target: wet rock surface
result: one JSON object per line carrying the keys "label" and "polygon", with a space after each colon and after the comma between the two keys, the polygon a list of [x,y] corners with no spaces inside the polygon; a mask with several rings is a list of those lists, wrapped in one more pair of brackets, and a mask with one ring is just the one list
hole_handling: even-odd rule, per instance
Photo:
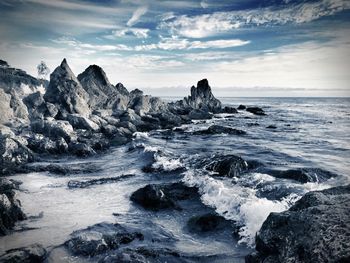
{"label": "wet rock surface", "polygon": [[206,164],[205,168],[210,171],[217,173],[213,175],[220,176],[233,177],[237,177],[244,173],[248,171],[249,167],[248,163],[240,157],[238,156],[233,155],[230,155],[226,156],[220,156],[211,158],[210,164]]}
{"label": "wet rock surface", "polygon": [[266,114],[262,108],[256,107],[247,107],[246,110],[247,111],[255,115],[259,115],[262,116],[266,115]]}
{"label": "wet rock surface", "polygon": [[350,185],[337,187],[321,191],[309,192],[287,211],[280,213],[271,213],[265,221],[262,226],[256,237],[256,252],[246,257],[246,262],[348,262],[350,259],[350,249],[349,245],[350,241],[350,215],[349,211],[350,191]]}
{"label": "wet rock surface", "polygon": [[187,224],[187,225],[190,231],[198,233],[209,232],[221,229],[230,226],[230,224],[224,217],[220,216],[215,213],[208,213],[202,215],[191,217]]}
{"label": "wet rock surface", "polygon": [[198,135],[205,135],[220,134],[227,133],[225,134],[236,135],[245,135],[246,133],[245,131],[229,127],[222,126],[218,125],[213,125],[208,128],[204,130],[201,130],[193,132],[193,134]]}
{"label": "wet rock surface", "polygon": [[27,247],[23,247],[9,250],[4,254],[0,256],[0,262],[7,263],[37,263],[44,262],[47,257],[47,252],[41,245],[37,244],[34,244]]}

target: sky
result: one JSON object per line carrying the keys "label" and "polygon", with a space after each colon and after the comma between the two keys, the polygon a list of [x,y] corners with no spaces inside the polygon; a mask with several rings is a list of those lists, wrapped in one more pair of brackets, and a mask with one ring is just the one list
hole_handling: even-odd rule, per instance
{"label": "sky", "polygon": [[189,93],[189,88],[202,78],[207,78],[216,96],[261,96],[265,97],[306,96],[350,96],[350,0],[232,0],[228,1],[208,0],[195,1],[145,0],[0,0],[0,59],[6,60],[12,66],[23,69],[32,75],[37,76],[36,66],[43,60],[53,71],[65,57],[76,76],[91,64],[97,64],[103,68],[112,84],[123,83],[129,90],[139,88],[152,95],[171,96],[182,96]]}

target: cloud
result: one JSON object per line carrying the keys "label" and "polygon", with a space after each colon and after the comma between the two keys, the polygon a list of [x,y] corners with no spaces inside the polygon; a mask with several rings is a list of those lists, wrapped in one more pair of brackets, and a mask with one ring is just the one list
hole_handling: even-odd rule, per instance
{"label": "cloud", "polygon": [[138,38],[147,38],[150,30],[145,28],[126,28],[122,29],[113,31],[113,35],[118,37],[122,37],[125,36],[130,35],[130,34],[135,36]]}
{"label": "cloud", "polygon": [[141,17],[143,15],[148,11],[148,7],[146,6],[142,6],[138,8],[134,11],[134,12],[132,16],[127,22],[127,26],[132,26],[138,22],[138,21]]}
{"label": "cloud", "polygon": [[140,51],[145,50],[143,51],[150,50],[158,49],[165,50],[181,50],[200,49],[219,48],[223,48],[236,47],[246,45],[250,43],[250,41],[246,41],[238,39],[224,40],[202,41],[190,41],[187,39],[182,39],[175,37],[170,38],[163,38],[160,42],[156,44],[140,45],[135,47],[135,50]]}
{"label": "cloud", "polygon": [[209,6],[209,4],[205,1],[201,1],[200,4],[200,6],[204,9],[208,8]]}
{"label": "cloud", "polygon": [[350,1],[346,0],[322,0],[317,2],[283,5],[283,7],[270,7],[240,11],[222,12],[215,12],[211,14],[207,14],[194,16],[182,15],[170,20],[161,21],[158,28],[169,30],[171,34],[179,35],[190,38],[202,38],[212,36],[242,27],[274,25],[283,25],[289,23],[295,23],[297,24],[309,22],[325,16],[333,15],[344,10],[350,9]]}

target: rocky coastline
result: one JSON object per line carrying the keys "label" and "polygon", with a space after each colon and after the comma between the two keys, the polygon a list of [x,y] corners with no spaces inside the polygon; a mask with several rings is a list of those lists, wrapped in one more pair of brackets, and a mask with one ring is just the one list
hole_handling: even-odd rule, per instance
{"label": "rocky coastline", "polygon": [[[52,156],[73,156],[84,157],[102,153],[110,147],[123,145],[131,141],[135,132],[143,132],[161,129],[172,129],[194,121],[210,119],[219,113],[234,114],[241,110],[259,116],[266,116],[265,111],[258,107],[241,105],[237,108],[225,106],[214,96],[206,79],[200,80],[197,85],[191,87],[190,95],[179,101],[167,103],[156,97],[145,95],[139,90],[128,91],[121,83],[115,85],[111,84],[102,68],[93,64],[76,77],[65,59],[51,74],[49,82],[37,79],[20,70],[12,68],[3,60],[0,65],[0,235],[6,235],[12,230],[16,222],[27,219],[15,194],[21,182],[13,181],[10,176],[17,173],[29,173],[35,171],[48,171],[59,174],[75,173],[74,167],[63,167],[52,164],[33,167],[30,163]],[[308,193],[287,211],[279,213],[271,213],[256,236],[256,251],[246,257],[246,262],[346,262],[350,260],[349,204],[350,198],[350,186],[344,186]],[[75,256],[92,257],[100,262],[186,262],[187,258],[176,250],[152,248],[149,233],[117,224],[102,223],[71,233],[71,239],[62,245]],[[131,195],[130,200],[143,209],[149,210],[155,213],[165,209],[182,211],[181,202],[188,201],[199,202],[200,198],[197,187],[189,187],[181,183],[163,184],[150,184],[137,190]],[[232,155],[216,157],[208,163],[199,163],[209,171],[215,172],[218,177],[238,177],[251,170],[263,172],[269,170],[261,164]],[[31,246],[11,250],[0,256],[0,262],[44,262],[49,254],[39,243]],[[190,219],[187,224],[190,231],[201,232],[214,231],[223,227],[231,227],[234,234],[235,225],[212,211]],[[277,178],[285,178],[304,183],[326,180],[337,176],[327,171],[319,170],[315,178],[315,170],[296,169],[267,171]],[[234,136],[244,136],[246,131],[218,125],[213,125],[204,130],[193,132],[194,135],[226,134]],[[120,180],[120,178],[101,178],[83,182],[72,180],[68,183],[68,188],[85,188],[95,184],[101,184]],[[137,242],[145,245],[136,249],[119,249],[122,245]],[[146,171],[154,168],[145,166]],[[125,177],[134,176],[126,173]]]}

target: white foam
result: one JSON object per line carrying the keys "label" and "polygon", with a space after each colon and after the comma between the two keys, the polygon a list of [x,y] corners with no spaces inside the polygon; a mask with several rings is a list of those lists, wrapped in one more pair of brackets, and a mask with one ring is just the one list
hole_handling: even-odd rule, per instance
{"label": "white foam", "polygon": [[145,139],[149,138],[149,136],[148,132],[136,132],[132,135],[136,138],[134,139]]}
{"label": "white foam", "polygon": [[184,167],[180,160],[178,159],[174,159],[166,157],[168,156],[164,156],[157,154],[156,153],[154,157],[155,161],[152,165],[153,168],[162,170],[167,171],[171,171],[176,170],[180,168]]}
{"label": "white foam", "polygon": [[225,217],[226,219],[235,221],[242,226],[239,232],[240,238],[240,243],[244,243],[250,246],[254,246],[256,232],[260,229],[263,222],[271,212],[280,212],[288,209],[291,204],[291,200],[287,199],[280,201],[272,201],[265,198],[259,198],[255,196],[255,190],[251,188],[241,186],[237,184],[233,184],[227,180],[218,180],[206,175],[195,175],[193,171],[186,171],[183,179],[184,183],[190,186],[194,186],[198,187],[200,192],[203,203],[216,209],[216,212]]}

